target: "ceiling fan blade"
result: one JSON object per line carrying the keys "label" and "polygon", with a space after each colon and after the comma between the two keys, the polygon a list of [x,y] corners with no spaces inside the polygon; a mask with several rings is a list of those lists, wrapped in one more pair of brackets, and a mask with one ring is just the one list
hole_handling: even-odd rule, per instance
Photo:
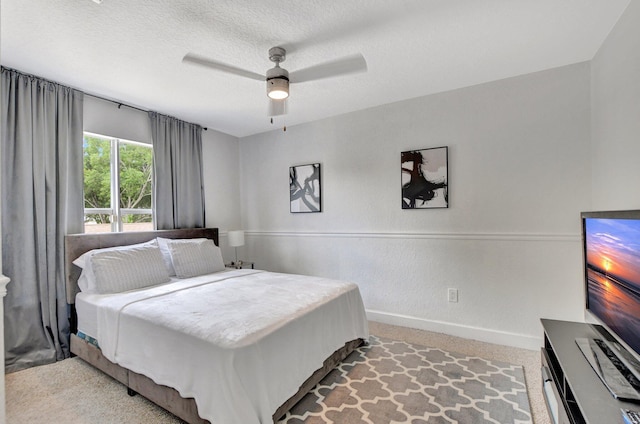
{"label": "ceiling fan blade", "polygon": [[291,83],[297,83],[329,78],[354,73],[364,72],[367,71],[367,64],[365,58],[360,54],[356,54],[331,61],[292,72],[290,72],[289,77]]}
{"label": "ceiling fan blade", "polygon": [[192,53],[187,53],[182,60],[183,63],[188,63],[203,66],[212,69],[236,75],[260,81],[264,81],[266,80],[265,76],[254,72],[242,69],[196,55]]}
{"label": "ceiling fan blade", "polygon": [[287,114],[288,108],[288,103],[286,97],[285,99],[277,100],[273,99],[269,99],[269,105],[268,116],[278,116]]}

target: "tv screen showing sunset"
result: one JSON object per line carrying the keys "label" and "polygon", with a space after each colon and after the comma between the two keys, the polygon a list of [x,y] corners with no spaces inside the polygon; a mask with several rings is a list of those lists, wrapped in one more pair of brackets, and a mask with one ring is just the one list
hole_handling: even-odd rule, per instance
{"label": "tv screen showing sunset", "polygon": [[585,218],[585,240],[587,291],[587,308],[636,351],[640,353],[640,220],[626,219],[607,219]]}

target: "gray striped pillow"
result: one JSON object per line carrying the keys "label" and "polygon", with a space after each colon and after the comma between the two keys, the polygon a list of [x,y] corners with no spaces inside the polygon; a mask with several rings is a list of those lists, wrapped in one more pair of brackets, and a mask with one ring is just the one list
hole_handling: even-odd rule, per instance
{"label": "gray striped pillow", "polygon": [[220,249],[209,239],[183,239],[179,240],[171,240],[168,244],[174,269],[178,278],[188,278],[197,276],[221,271],[225,269],[224,263]]}
{"label": "gray striped pillow", "polygon": [[116,250],[98,253],[91,256],[91,264],[96,280],[96,291],[101,294],[116,293],[155,285],[168,282],[170,278],[160,250],[157,246],[144,246],[122,250]]}

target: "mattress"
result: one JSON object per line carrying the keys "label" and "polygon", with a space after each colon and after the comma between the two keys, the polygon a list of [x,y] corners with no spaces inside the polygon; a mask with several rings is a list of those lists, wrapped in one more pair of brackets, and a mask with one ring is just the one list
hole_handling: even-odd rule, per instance
{"label": "mattress", "polygon": [[95,298],[100,295],[84,293],[81,292],[77,295],[75,304],[78,321],[78,333],[83,338],[87,336],[95,340],[97,333],[97,312],[99,305],[99,299]]}
{"label": "mattress", "polygon": [[77,305],[80,330],[97,339],[104,356],[113,362],[150,378],[156,383],[173,387],[184,397],[194,397],[201,417],[215,423],[257,424],[271,421],[271,416],[332,353],[350,340],[368,338],[368,328],[364,308],[357,285],[335,280],[251,270],[231,270],[214,274],[176,281],[147,289],[135,290],[115,295],[80,295]]}

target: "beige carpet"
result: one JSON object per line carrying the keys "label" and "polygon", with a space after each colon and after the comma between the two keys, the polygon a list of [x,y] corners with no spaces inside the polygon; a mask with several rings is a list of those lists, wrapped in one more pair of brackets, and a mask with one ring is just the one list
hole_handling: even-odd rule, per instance
{"label": "beige carpet", "polygon": [[[139,396],[129,397],[124,386],[76,358],[49,365],[29,369],[6,375],[7,424],[38,424],[43,423],[93,424],[100,423],[176,424],[182,422]],[[542,396],[539,352],[484,343],[439,334],[370,322],[371,333],[378,336],[441,349],[487,359],[523,365],[533,420],[537,424],[550,424]]]}

